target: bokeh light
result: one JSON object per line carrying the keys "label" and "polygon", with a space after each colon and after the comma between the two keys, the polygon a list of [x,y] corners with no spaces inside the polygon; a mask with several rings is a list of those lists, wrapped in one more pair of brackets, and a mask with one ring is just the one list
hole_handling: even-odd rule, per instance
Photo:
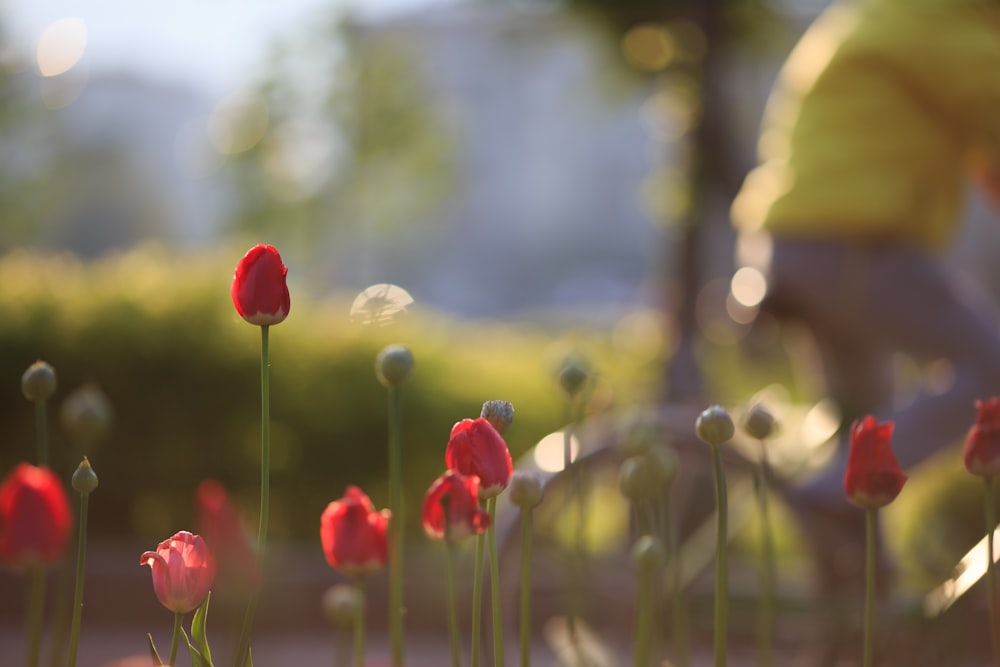
{"label": "bokeh light", "polygon": [[86,24],[82,18],[63,18],[48,25],[39,38],[36,48],[36,64],[41,75],[45,77],[52,77],[61,75],[69,71],[79,63],[85,52],[87,43],[87,31]]}
{"label": "bokeh light", "polygon": [[[540,470],[551,473],[563,471],[565,462],[565,435],[563,431],[557,431],[542,438],[533,449],[532,457],[535,465]],[[570,462],[575,461],[580,450],[580,443],[574,434],[570,436]]]}
{"label": "bokeh light", "polygon": [[399,318],[407,314],[414,301],[411,295],[403,288],[389,283],[381,283],[370,286],[362,291],[354,300],[350,309],[350,321],[360,324],[384,326],[390,324]]}
{"label": "bokeh light", "polygon": [[675,53],[675,48],[672,36],[665,26],[652,23],[643,23],[629,29],[622,38],[621,49],[624,56],[629,65],[641,71],[653,72],[665,69],[671,62]]}
{"label": "bokeh light", "polygon": [[209,139],[217,151],[224,155],[234,155],[250,150],[260,142],[268,128],[270,117],[267,102],[261,95],[248,93],[237,93],[226,98],[216,106],[209,118],[208,127]]}

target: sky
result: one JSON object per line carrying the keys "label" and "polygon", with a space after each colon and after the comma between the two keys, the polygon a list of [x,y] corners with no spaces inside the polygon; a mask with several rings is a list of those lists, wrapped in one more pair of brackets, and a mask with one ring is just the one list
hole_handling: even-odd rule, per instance
{"label": "sky", "polygon": [[74,24],[85,28],[85,47],[78,65],[99,71],[127,69],[172,81],[194,84],[209,94],[227,94],[233,82],[245,80],[243,73],[259,64],[271,40],[292,31],[316,13],[324,13],[336,8],[357,10],[367,13],[393,13],[454,0],[87,0],[0,0],[0,10],[16,48],[26,53],[34,53],[39,39],[50,25],[62,19],[79,19]]}

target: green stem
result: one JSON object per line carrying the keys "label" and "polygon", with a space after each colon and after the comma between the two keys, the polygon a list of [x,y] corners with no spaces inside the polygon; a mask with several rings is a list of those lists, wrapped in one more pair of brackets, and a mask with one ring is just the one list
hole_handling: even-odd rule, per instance
{"label": "green stem", "polygon": [[661,502],[666,506],[661,508],[663,519],[665,523],[664,530],[666,537],[668,554],[672,561],[670,588],[673,602],[673,643],[675,647],[677,667],[689,667],[689,658],[687,628],[688,624],[686,603],[682,583],[683,568],[680,545],[678,522],[672,513],[669,503],[665,499]]}
{"label": "green stem", "polygon": [[69,565],[66,561],[59,564],[56,574],[53,599],[55,608],[51,622],[52,628],[51,638],[49,642],[50,651],[47,663],[50,667],[61,667],[64,663],[67,640],[70,630],[71,602],[69,594],[71,583],[71,575]]}
{"label": "green stem", "polygon": [[719,445],[711,445],[714,473],[714,482],[717,506],[716,578],[714,621],[714,667],[724,667],[727,663],[728,585],[728,508],[726,484],[724,470],[722,464]]}
{"label": "green stem", "polygon": [[35,401],[37,450],[38,467],[49,467],[49,444],[47,414],[47,402],[43,400]]}
{"label": "green stem", "polygon": [[446,538],[445,542],[447,567],[447,613],[451,653],[452,667],[460,667],[460,658],[456,599],[455,548],[455,543]]}
{"label": "green stem", "polygon": [[[270,439],[269,342],[269,325],[261,325],[261,332],[261,482],[260,509],[258,529],[258,557],[263,563],[266,548],[269,514],[270,478]],[[238,641],[237,649],[234,655],[234,667],[244,667],[250,648],[250,638],[257,601],[257,591],[253,591],[248,603]]]}
{"label": "green stem", "polygon": [[532,552],[532,513],[530,509],[521,508],[521,543],[522,547],[521,562],[520,618],[520,667],[530,667],[531,622]]}
{"label": "green stem", "polygon": [[638,582],[638,604],[636,638],[633,661],[634,667],[648,667],[650,662],[652,631],[654,577],[652,575],[655,569],[640,564]]}
{"label": "green stem", "polygon": [[404,660],[403,635],[403,616],[404,612],[403,589],[403,547],[404,535],[402,483],[401,410],[400,389],[396,386],[390,386],[388,390],[389,400],[389,465],[390,491],[389,508],[391,513],[389,557],[390,567],[390,611],[389,615],[392,663],[393,667],[402,667]]}
{"label": "green stem", "polygon": [[87,536],[88,500],[90,494],[82,493],[81,497],[75,586],[69,649],[68,667],[75,667],[77,659],[83,604],[85,563]]}
{"label": "green stem", "polygon": [[773,663],[773,644],[775,621],[775,560],[773,534],[770,518],[767,480],[768,476],[768,464],[765,451],[757,469],[757,495],[760,526],[761,553],[760,586],[761,590],[758,602],[758,656],[757,663],[759,667],[770,667]]}
{"label": "green stem", "polygon": [[29,575],[30,580],[27,609],[27,637],[28,641],[27,662],[28,667],[36,667],[39,662],[42,626],[44,614],[44,605],[46,581],[46,571],[40,566],[35,566],[30,570]]}
{"label": "green stem", "polygon": [[477,536],[474,570],[472,610],[471,666],[479,667],[481,635],[482,589],[482,578],[485,550],[486,534],[482,533]]}
{"label": "green stem", "polygon": [[269,480],[270,456],[269,376],[269,326],[265,325],[261,327],[261,430],[262,434],[261,449],[261,494],[260,515],[258,531],[258,547],[259,557],[263,559],[267,538],[269,511],[270,484]]}
{"label": "green stem", "polygon": [[495,527],[496,507],[497,500],[495,496],[487,500],[487,509],[490,516],[490,526],[488,530],[488,535],[490,555],[490,569],[493,639],[494,647],[494,667],[503,667],[505,663],[504,658],[502,619],[500,595],[500,582],[498,556]]}
{"label": "green stem", "polygon": [[183,614],[175,611],[174,626],[168,663],[171,666],[176,665],[176,658],[178,650],[180,637],[182,633],[182,624]]}
{"label": "green stem", "polygon": [[987,530],[987,579],[989,602],[989,615],[994,661],[994,665],[1000,665],[1000,617],[998,609],[994,544],[994,533],[997,525],[996,512],[995,486],[991,477],[985,476],[984,480],[986,488],[985,499],[986,497],[985,511]]}
{"label": "green stem", "polygon": [[874,606],[875,592],[875,559],[877,510],[869,507],[866,511],[866,545],[865,568],[866,585],[865,594],[864,629],[863,667],[871,667],[873,663]]}
{"label": "green stem", "polygon": [[366,611],[366,583],[363,575],[360,575],[355,578],[355,583],[358,595],[360,601],[354,621],[354,633],[355,667],[365,667],[365,649],[366,627],[365,623]]}

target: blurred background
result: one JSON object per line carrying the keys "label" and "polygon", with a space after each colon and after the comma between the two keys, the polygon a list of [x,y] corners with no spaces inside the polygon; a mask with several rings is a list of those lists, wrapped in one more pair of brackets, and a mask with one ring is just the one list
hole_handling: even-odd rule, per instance
{"label": "blurred background", "polygon": [[[405,342],[418,363],[404,395],[407,495],[413,508],[443,466],[444,445],[453,422],[478,415],[483,400],[510,400],[518,416],[507,440],[517,460],[569,417],[554,371],[568,354],[584,354],[597,375],[587,414],[616,416],[666,405],[742,404],[764,389],[793,415],[805,414],[822,400],[806,342],[755,317],[760,290],[752,275],[735,284],[728,204],[753,161],[756,129],[776,70],[806,25],[827,4],[821,0],[564,0],[224,0],[141,3],[4,0],[0,5],[0,347],[1,470],[33,456],[35,419],[17,384],[21,373],[39,357],[54,365],[60,380],[52,411],[54,457],[67,473],[87,453],[102,481],[91,501],[91,532],[108,551],[107,579],[123,575],[142,609],[156,613],[145,570],[134,566],[133,544],[145,549],[192,522],[195,487],[206,476],[222,480],[251,518],[256,510],[259,436],[259,337],[233,313],[228,291],[233,265],[257,241],[277,246],[289,268],[292,315],[272,332],[273,540],[316,552],[303,570],[336,581],[319,556],[316,526],[321,509],[350,483],[361,484],[380,507],[385,504],[385,396],[372,371],[375,354],[388,342]],[[953,457],[913,483],[894,535],[917,582],[938,581],[980,534],[979,487],[968,488]],[[97,388],[111,401],[111,427],[85,452],[59,425],[59,405],[81,387]],[[1000,282],[993,254],[999,232],[976,195],[970,195],[970,220],[955,257],[996,291]],[[375,284],[393,284],[398,312],[385,323],[366,322],[354,299]],[[606,553],[626,554],[628,506],[594,530]],[[919,383],[920,370],[900,359],[900,376]],[[14,596],[20,582],[9,576],[0,585]],[[793,558],[798,548],[790,535],[783,550]]]}

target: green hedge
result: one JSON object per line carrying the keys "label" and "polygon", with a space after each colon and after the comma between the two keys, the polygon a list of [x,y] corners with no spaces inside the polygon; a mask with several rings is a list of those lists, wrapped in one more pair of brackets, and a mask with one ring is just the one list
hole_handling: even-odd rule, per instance
{"label": "green hedge", "polygon": [[[243,250],[205,257],[182,257],[147,247],[88,265],[70,257],[16,253],[0,260],[0,418],[4,424],[0,471],[34,457],[34,412],[20,393],[20,375],[35,359],[45,359],[58,370],[59,388],[51,403],[53,465],[67,472],[87,453],[100,479],[100,487],[90,499],[93,534],[161,539],[177,529],[192,527],[194,489],[202,478],[215,477],[228,486],[252,518],[256,516],[259,482],[259,329],[240,320],[228,297],[232,271]],[[507,438],[514,458],[561,424],[566,411],[552,371],[560,350],[581,347],[615,368],[603,378],[611,391],[631,401],[646,392],[658,366],[647,359],[615,359],[606,341],[592,334],[556,333],[491,323],[461,323],[417,309],[390,327],[372,328],[349,321],[351,295],[311,297],[302,285],[291,282],[292,307],[289,319],[271,329],[272,486],[271,533],[277,539],[314,539],[321,509],[353,483],[361,485],[379,506],[386,504],[386,391],[374,377],[374,357],[383,346],[394,341],[408,345],[416,358],[415,372],[403,387],[405,488],[409,503],[408,530],[419,531],[418,505],[428,484],[442,471],[444,450],[451,426],[460,418],[477,416],[484,400],[503,399],[513,402],[517,416]],[[87,381],[98,384],[114,403],[115,417],[110,437],[90,451],[76,452],[58,423],[59,404],[69,392]]]}

